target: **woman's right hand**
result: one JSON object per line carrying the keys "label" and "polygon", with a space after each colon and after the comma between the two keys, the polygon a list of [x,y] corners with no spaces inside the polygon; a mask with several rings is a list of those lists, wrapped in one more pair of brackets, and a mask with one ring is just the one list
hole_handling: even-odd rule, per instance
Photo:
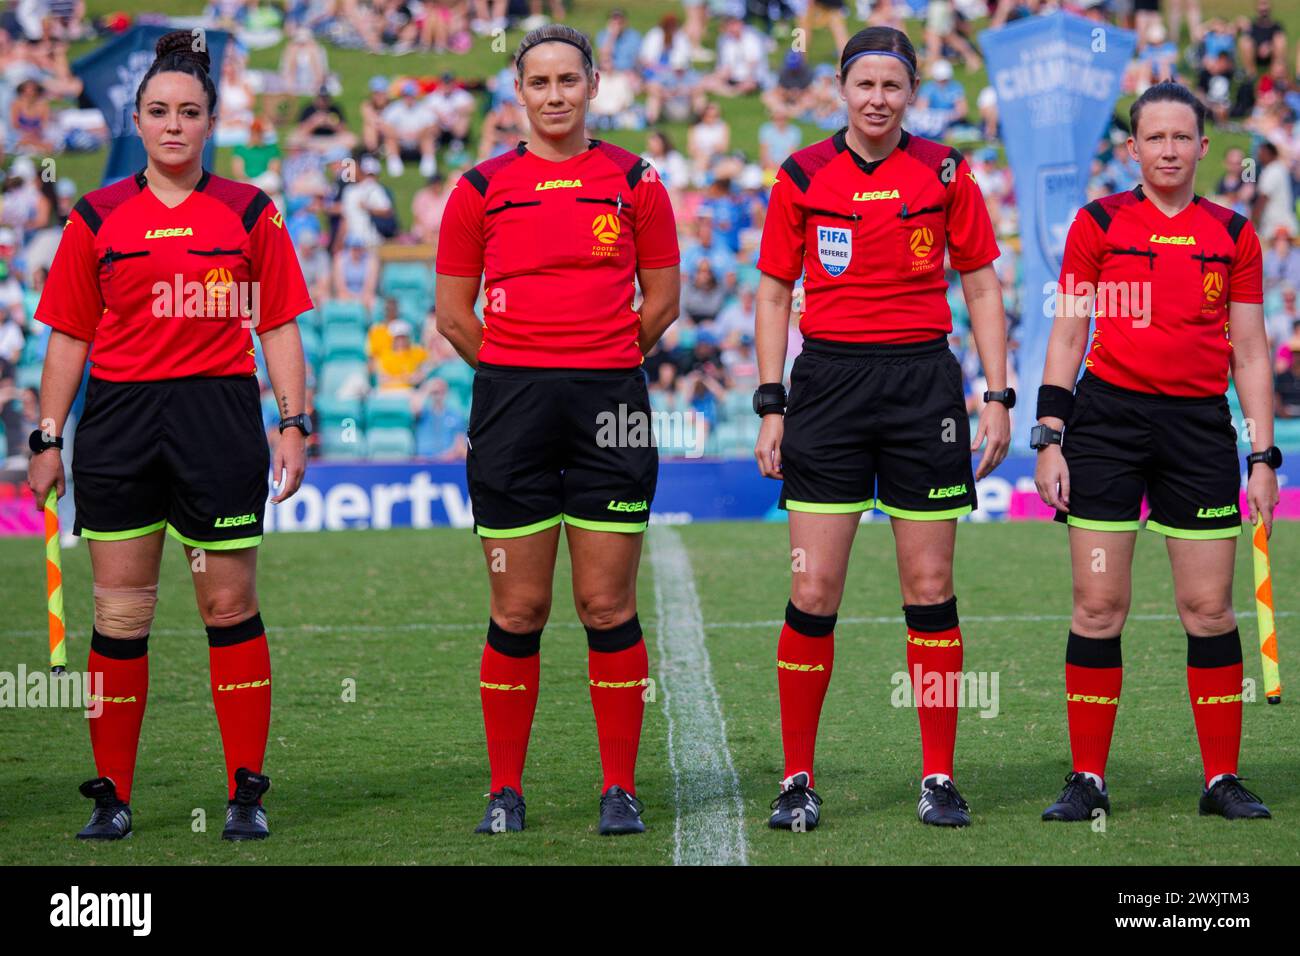
{"label": "woman's right hand", "polygon": [[58,499],[64,496],[65,490],[65,476],[60,449],[52,448],[33,455],[29,461],[28,476],[28,483],[34,494],[38,509],[43,510],[49,489],[55,486]]}
{"label": "woman's right hand", "polygon": [[782,479],[780,446],[783,438],[784,416],[776,413],[764,415],[755,449],[755,454],[761,475],[768,478]]}
{"label": "woman's right hand", "polygon": [[1069,511],[1069,471],[1060,446],[1055,444],[1050,444],[1039,450],[1035,472],[1035,485],[1044,503],[1065,512]]}

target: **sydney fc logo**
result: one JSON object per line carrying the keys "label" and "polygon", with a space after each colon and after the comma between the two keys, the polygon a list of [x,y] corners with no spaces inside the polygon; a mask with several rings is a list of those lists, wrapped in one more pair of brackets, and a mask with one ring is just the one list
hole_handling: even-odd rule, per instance
{"label": "sydney fc logo", "polygon": [[852,244],[850,231],[843,228],[827,226],[817,226],[817,245],[819,260],[830,277],[837,277],[843,273],[850,264],[852,253]]}

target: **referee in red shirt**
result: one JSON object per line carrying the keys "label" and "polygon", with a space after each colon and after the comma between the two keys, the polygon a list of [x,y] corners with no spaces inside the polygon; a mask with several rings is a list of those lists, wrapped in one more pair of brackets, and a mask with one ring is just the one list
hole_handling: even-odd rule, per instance
{"label": "referee in red shirt", "polygon": [[102,678],[102,713],[88,722],[98,775],[80,788],[97,805],[79,838],[113,840],[131,834],[130,796],[148,685],[147,643],[157,600],[164,532],[183,543],[192,572],[197,602],[208,635],[212,692],[225,753],[229,802],[223,838],[260,839],[269,835],[261,797],[270,785],[262,769],[270,715],[271,679],[266,637],[256,597],[255,574],[271,460],[264,435],[250,328],[258,332],[283,416],[274,461],[279,503],[296,492],[304,473],[304,357],[294,318],[312,306],[288,233],[265,192],[212,174],[201,167],[203,144],[212,133],[217,98],[206,52],[194,52],[189,30],[160,37],[154,61],[137,88],[135,122],[149,159],[139,174],[81,197],[69,217],[35,316],[52,328],[41,388],[42,429],[31,434],[30,486],[41,503],[50,487],[65,491],[60,434],[90,353],[91,372],[73,460],[77,534],[88,539],[94,580],[94,621],[88,670]]}
{"label": "referee in red shirt", "polygon": [[[1061,269],[1060,288],[1031,443],[1039,452],[1035,483],[1044,501],[1058,509],[1056,518],[1068,525],[1075,600],[1066,650],[1065,685],[1073,768],[1059,797],[1042,815],[1045,820],[1087,820],[1110,809],[1105,769],[1123,681],[1120,636],[1131,602],[1131,565],[1143,494],[1151,507],[1145,527],[1164,535],[1172,567],[1177,610],[1187,637],[1187,681],[1205,774],[1199,812],[1235,818],[1268,818],[1268,809],[1236,777],[1242,718],[1242,652],[1231,599],[1237,539],[1242,530],[1237,439],[1225,395],[1231,371],[1250,431],[1247,498],[1251,521],[1258,515],[1271,535],[1281,454],[1273,444],[1272,379],[1263,317],[1260,243],[1248,219],[1193,193],[1196,167],[1208,150],[1204,106],[1188,89],[1170,81],[1150,87],[1130,108],[1129,153],[1142,169],[1140,186],[1090,203],[1080,210],[1069,232]],[[1089,348],[1089,325],[1095,309],[1096,325]],[[1074,383],[1086,349],[1085,374]]]}
{"label": "referee in red shirt", "polygon": [[[560,526],[564,524],[572,562],[574,599],[589,645],[589,684],[603,770],[600,834],[642,832],[634,775],[649,662],[636,611],[636,579],[644,529],[656,486],[658,459],[648,428],[650,409],[641,360],[677,315],[680,284],[675,222],[665,189],[650,166],[629,151],[585,137],[586,108],[599,89],[589,39],[569,26],[551,25],[527,33],[517,52],[516,95],[527,113],[534,139],[469,170],[456,184],[444,216],[437,258],[437,325],[476,372],[469,429],[468,481],[474,515],[489,571],[491,606],[479,682],[491,772],[490,798],[478,833],[514,831],[524,827],[522,774],[538,689],[540,636],[549,614]],[[611,418],[631,422],[644,415],[643,439],[609,440],[601,425]],[[484,322],[473,311],[484,279]],[[633,309],[634,276],[644,296],[639,311]]]}
{"label": "referee in red shirt", "polygon": [[[956,519],[977,505],[970,453],[988,440],[978,477],[993,470],[1006,455],[1014,393],[1006,387],[1006,331],[1000,284],[991,264],[999,249],[975,178],[957,150],[910,135],[901,124],[917,85],[915,52],[905,33],[883,26],[857,32],[841,53],[839,77],[850,123],[832,137],[797,152],[783,164],[773,188],[761,245],[756,340],[761,379],[753,404],[763,420],[755,454],[763,476],[783,479],[780,505],[787,510],[796,568],[776,656],[786,774],[769,823],[773,828],[810,829],[818,822],[820,798],[812,789],[816,729],[833,662],[833,633],[853,541],[862,513],[876,507],[891,517],[907,630],[907,663],[920,704],[923,682],[961,672],[962,647],[952,575]],[[961,827],[969,823],[968,807],[952,783],[957,703],[948,694],[938,705],[919,706],[923,762],[918,816],[926,824]],[[946,301],[945,256],[960,275],[988,385],[976,440],[971,444],[960,366],[946,345],[952,317]],[[782,379],[793,283],[803,274],[806,302],[800,325],[805,344],[792,369],[788,403]]]}

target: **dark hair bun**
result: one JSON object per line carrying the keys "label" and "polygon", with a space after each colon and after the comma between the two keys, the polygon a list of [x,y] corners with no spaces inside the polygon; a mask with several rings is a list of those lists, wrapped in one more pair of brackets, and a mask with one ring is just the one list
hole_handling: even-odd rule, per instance
{"label": "dark hair bun", "polygon": [[155,48],[156,60],[160,61],[171,56],[192,61],[206,72],[210,70],[211,60],[206,48],[195,50],[196,34],[188,30],[176,30],[163,35],[157,40]]}

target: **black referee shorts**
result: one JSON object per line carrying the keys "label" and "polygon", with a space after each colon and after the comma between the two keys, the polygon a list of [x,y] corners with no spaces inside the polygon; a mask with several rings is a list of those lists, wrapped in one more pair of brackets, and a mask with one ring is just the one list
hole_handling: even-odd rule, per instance
{"label": "black referee shorts", "polygon": [[1086,529],[1110,531],[1136,531],[1140,526],[1141,501],[1145,492],[1150,507],[1146,528],[1175,538],[1208,539],[1235,537],[1243,530],[1239,504],[1241,477],[1231,412],[1224,396],[1190,397],[1156,395],[1113,386],[1088,371],[1078,383],[1074,407],[1065,429],[1062,450],[1070,475],[1070,513],[1057,512],[1055,520]]}
{"label": "black referee shorts", "polygon": [[261,540],[271,458],[262,422],[258,383],[254,376],[191,377],[147,382],[114,382],[90,377],[83,416],[78,423],[72,461],[76,515],[73,532],[89,539],[117,540],[137,537],[163,529],[184,543],[196,547],[225,550],[256,546]]}
{"label": "black referee shorts", "polygon": [[585,530],[633,533],[645,531],[657,481],[658,455],[651,428],[651,412],[645,377],[640,368],[605,370],[506,367],[480,363],[474,378],[468,433],[467,476],[477,535],[486,538],[521,537],[565,522]]}
{"label": "black referee shorts", "polygon": [[859,344],[807,339],[794,363],[780,454],[784,479],[779,507],[789,510],[817,513],[854,513],[877,508],[890,516],[918,520],[946,520],[971,512],[977,505],[961,369],[943,337],[914,344]]}

